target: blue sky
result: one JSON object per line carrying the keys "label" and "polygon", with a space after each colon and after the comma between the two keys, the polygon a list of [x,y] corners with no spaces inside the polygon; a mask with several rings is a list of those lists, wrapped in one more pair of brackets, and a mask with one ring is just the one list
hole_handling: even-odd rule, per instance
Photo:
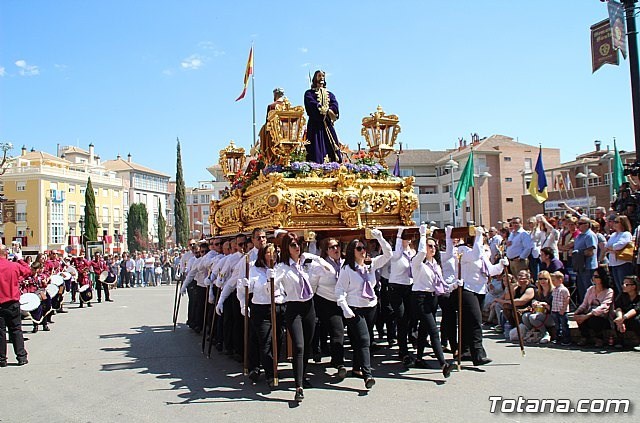
{"label": "blue sky", "polygon": [[283,87],[293,104],[300,104],[308,83],[308,73],[322,67],[327,73],[327,84],[340,103],[341,117],[336,126],[341,141],[355,148],[360,138],[361,119],[381,105],[387,113],[399,114],[402,130],[399,140],[411,148],[445,149],[454,146],[459,136],[468,139],[473,131],[484,137],[500,133],[530,144],[561,148],[563,162],[593,148],[593,140],[601,139],[605,148],[615,136],[620,150],[634,150],[628,61],[591,73],[589,26],[607,17],[606,5],[597,0],[528,1],[514,0],[299,2],[161,0],[57,1],[3,0],[0,4],[0,141],[12,141],[18,151],[21,144],[54,153],[56,144],[87,146],[92,141],[103,160],[132,153],[134,161],[175,176],[175,139],[180,137],[185,178],[188,185],[211,178],[205,168],[218,160],[219,152],[231,139],[248,149],[252,139],[251,96],[234,103],[240,93],[250,44],[255,43],[255,82],[257,125],[262,125],[273,87]]}

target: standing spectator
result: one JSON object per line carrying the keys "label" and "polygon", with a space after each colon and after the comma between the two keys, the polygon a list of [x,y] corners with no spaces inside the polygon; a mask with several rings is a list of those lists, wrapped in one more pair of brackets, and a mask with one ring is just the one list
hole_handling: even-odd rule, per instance
{"label": "standing spectator", "polygon": [[518,274],[521,270],[530,268],[528,260],[532,248],[530,235],[523,229],[521,219],[518,217],[514,217],[509,224],[511,231],[506,244],[507,248],[506,253],[509,260],[510,269],[512,274]]}
{"label": "standing spectator", "polygon": [[604,207],[596,207],[594,213],[595,216],[594,221],[596,222],[600,225],[598,230],[597,232],[594,228],[594,232],[604,234],[602,235],[606,234],[606,218],[605,220],[606,211]]}
{"label": "standing spectator", "polygon": [[11,262],[7,260],[8,251],[6,245],[0,244],[0,367],[7,367],[7,355],[6,332],[8,327],[15,354],[19,365],[24,365],[28,363],[27,356],[27,352],[24,347],[24,340],[21,325],[20,296],[19,281],[31,275],[31,269],[25,262],[20,259],[16,262]]}
{"label": "standing spectator", "polygon": [[578,224],[580,235],[575,239],[574,248],[572,252],[572,265],[573,269],[576,273],[576,284],[578,291],[580,302],[585,298],[587,289],[591,286],[591,281],[594,271],[598,266],[596,252],[598,240],[595,234],[591,229],[591,221],[588,217],[584,216],[579,219]]}
{"label": "standing spectator", "polygon": [[492,264],[498,263],[497,262],[501,258],[501,254],[499,248],[503,241],[502,237],[495,227],[492,226],[488,232],[488,243],[490,250],[491,256],[491,260]]}
{"label": "standing spectator", "polygon": [[633,274],[634,267],[633,262],[633,257],[626,258],[620,257],[620,252],[632,242],[631,227],[629,219],[624,215],[619,215],[614,222],[614,230],[606,244],[606,250],[609,256],[609,266],[615,286],[616,293],[622,293],[622,283],[625,277]]}
{"label": "standing spectator", "polygon": [[571,215],[567,215],[563,220],[562,225],[562,230],[560,234],[560,240],[558,245],[558,249],[560,254],[559,257],[563,263],[565,268],[567,269],[571,268],[571,254],[575,242],[575,238],[580,234],[577,228],[577,219]]}
{"label": "standing spectator", "polygon": [[126,262],[126,266],[127,278],[126,283],[127,283],[129,287],[133,288],[135,285],[134,275],[135,271],[135,261],[133,257],[134,256],[130,256]]}
{"label": "standing spectator", "polygon": [[566,346],[570,345],[571,341],[567,315],[569,311],[570,295],[569,290],[563,285],[564,276],[561,272],[558,271],[551,273],[551,280],[554,287],[552,294],[552,303],[551,310],[556,330],[556,338],[553,342],[557,345],[560,344]]}
{"label": "standing spectator", "polygon": [[177,251],[176,251],[173,258],[172,262],[171,275],[171,280],[173,281],[177,281],[179,277],[178,271],[179,269],[181,257],[181,253]]}
{"label": "standing spectator", "polygon": [[145,284],[148,285],[154,284],[154,278],[153,271],[155,263],[155,259],[151,253],[146,253],[144,260],[144,275],[143,279]]}
{"label": "standing spectator", "polygon": [[539,217],[539,225],[541,232],[542,239],[541,246],[541,250],[545,248],[549,248],[553,250],[554,256],[558,256],[558,243],[560,236],[560,232],[555,228],[556,220],[553,216],[547,220],[544,215],[540,214],[536,216]]}
{"label": "standing spectator", "polygon": [[140,252],[136,252],[135,257],[135,285],[138,286],[143,286],[144,284],[143,278],[144,260]]}
{"label": "standing spectator", "polygon": [[119,265],[120,271],[120,278],[117,286],[121,288],[124,287],[128,287],[129,281],[128,277],[127,270],[128,252],[127,254],[126,252],[122,254],[122,260],[121,260]]}

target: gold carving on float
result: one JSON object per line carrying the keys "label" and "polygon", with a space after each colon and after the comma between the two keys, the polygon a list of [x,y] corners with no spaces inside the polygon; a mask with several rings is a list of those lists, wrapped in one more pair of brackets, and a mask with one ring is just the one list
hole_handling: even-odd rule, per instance
{"label": "gold carving on float", "polygon": [[[344,165],[329,172],[317,171],[286,178],[284,173],[273,172],[266,175],[260,173],[241,189],[233,189],[230,196],[222,200],[211,202],[209,220],[212,225],[214,235],[227,235],[250,231],[258,227],[265,229],[305,229],[314,231],[329,229],[395,226],[413,226],[412,214],[418,208],[418,199],[413,190],[414,177],[378,179],[372,176],[355,173]],[[292,107],[286,99],[283,104],[277,105],[275,110],[269,112],[268,129],[273,141],[271,150],[279,159],[280,166],[289,166],[291,153],[305,147],[303,137],[305,122],[303,106]],[[384,163],[384,158],[392,151],[400,130],[398,116],[386,115],[379,105],[376,112],[363,119],[362,133],[375,157]],[[233,142],[225,149],[220,151],[220,165],[230,181],[241,182],[247,176],[241,174],[245,162],[244,149],[236,147]]]}

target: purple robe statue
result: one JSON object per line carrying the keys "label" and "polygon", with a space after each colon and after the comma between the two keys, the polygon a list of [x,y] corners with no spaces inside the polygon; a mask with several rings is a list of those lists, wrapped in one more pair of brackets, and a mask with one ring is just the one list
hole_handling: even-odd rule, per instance
{"label": "purple robe statue", "polygon": [[313,88],[305,91],[304,102],[306,111],[308,115],[307,132],[307,139],[309,142],[306,147],[308,162],[324,163],[326,157],[331,162],[342,162],[342,157],[340,149],[340,143],[334,128],[332,116],[337,119],[339,115],[339,110],[337,101],[334,95],[325,88]]}

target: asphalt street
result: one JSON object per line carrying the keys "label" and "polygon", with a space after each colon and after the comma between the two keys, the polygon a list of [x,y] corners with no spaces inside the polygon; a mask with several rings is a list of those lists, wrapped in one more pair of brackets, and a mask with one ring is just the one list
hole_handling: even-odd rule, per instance
{"label": "asphalt street", "polygon": [[[485,346],[494,363],[476,369],[469,364],[445,380],[431,355],[432,369],[405,369],[396,359],[397,349],[376,351],[373,361],[377,385],[368,393],[359,379],[337,380],[326,356],[320,364],[310,364],[314,389],[305,389],[305,400],[298,405],[292,401],[294,393],[290,364],[280,364],[280,386],[271,392],[262,379],[254,386],[243,376],[240,364],[214,351],[211,360],[202,355],[199,337],[182,323],[173,332],[172,315],[174,286],[114,290],[112,297],[116,302],[96,304],[91,308],[77,309],[77,304],[67,305],[69,313],[55,316],[50,332],[30,333],[31,323],[25,320],[29,364],[22,367],[15,366],[15,357],[9,345],[9,366],[0,370],[0,422],[241,422],[357,422],[399,421],[404,422],[513,421],[595,421],[604,417],[612,421],[632,421],[640,401],[639,375],[640,353],[628,351],[543,347],[527,347],[523,358],[517,344],[507,343],[499,336],[487,331]],[[552,414],[490,413],[490,396],[500,396],[506,399],[569,399],[575,403],[581,399],[630,399],[632,406],[628,414],[592,414],[558,413]],[[180,322],[186,320],[186,296],[180,309]]]}

